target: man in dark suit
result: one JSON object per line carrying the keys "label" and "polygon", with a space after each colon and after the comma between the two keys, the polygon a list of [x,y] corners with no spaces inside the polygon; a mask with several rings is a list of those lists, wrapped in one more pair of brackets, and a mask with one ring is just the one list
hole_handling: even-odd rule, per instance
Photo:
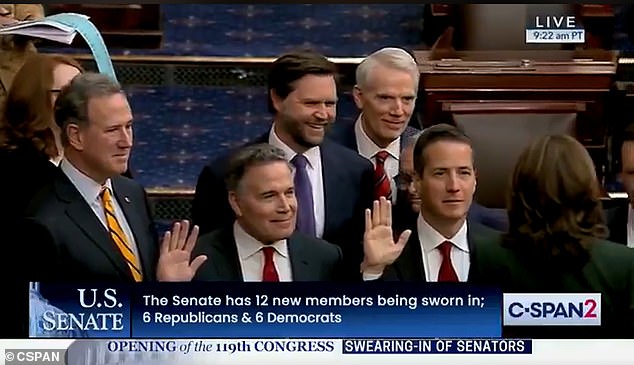
{"label": "man in dark suit", "polygon": [[415,221],[405,232],[411,230],[412,234],[400,255],[387,269],[384,261],[378,260],[371,261],[366,254],[363,273],[364,279],[371,280],[382,276],[385,280],[420,281],[434,282],[438,281],[461,282],[468,281],[472,276],[471,263],[477,255],[478,246],[489,242],[497,237],[494,230],[477,223],[468,221],[468,213],[476,187],[475,170],[473,164],[473,153],[470,140],[464,133],[455,127],[445,124],[438,124],[424,130],[414,146],[414,157],[415,183],[420,201],[420,212]]}
{"label": "man in dark suit", "polygon": [[[421,199],[417,193],[414,181],[416,175],[414,167],[414,147],[418,138],[423,132],[418,132],[412,136],[404,139],[399,166],[399,173],[395,179],[399,197],[400,204],[395,207],[395,228],[401,231],[405,229],[410,229],[414,226],[420,210]],[[480,224],[501,232],[506,232],[508,228],[508,216],[505,209],[489,208],[472,202],[468,212],[468,218],[469,222]]]}
{"label": "man in dark suit", "polygon": [[188,239],[189,224],[185,222],[175,224],[174,230],[165,236],[159,260],[159,245],[144,189],[137,183],[121,175],[127,168],[132,142],[132,113],[126,97],[120,86],[104,74],[84,73],[74,78],[61,92],[55,104],[55,120],[62,131],[63,159],[51,182],[38,193],[27,210],[27,218],[19,226],[20,240],[18,244],[28,259],[22,267],[25,276],[33,281],[50,280],[73,281],[124,281],[189,280],[205,258],[196,258],[190,263],[190,254],[197,236],[197,227]]}
{"label": "man in dark suit", "polygon": [[634,124],[630,124],[624,131],[622,135],[621,156],[621,172],[620,176],[626,191],[628,195],[628,199],[621,202],[617,202],[611,207],[605,210],[609,232],[608,240],[634,248],[634,217],[632,203],[634,196]]}
{"label": "man in dark suit", "polygon": [[[310,235],[341,246],[345,259],[351,262],[349,270],[357,272],[361,261],[363,226],[363,210],[371,205],[373,184],[372,169],[370,162],[346,148],[324,138],[326,128],[335,120],[337,96],[334,64],[321,55],[310,52],[284,54],[272,64],[268,80],[269,98],[269,110],[275,115],[271,131],[246,144],[269,143],[285,151],[288,160],[294,167],[294,183],[298,201],[297,230]],[[223,156],[203,169],[198,180],[192,208],[193,222],[200,226],[202,234],[233,223],[235,216],[229,204],[226,186],[223,180],[227,166],[227,157]]]}
{"label": "man in dark suit", "polygon": [[[348,277],[340,247],[297,231],[295,227],[297,204],[291,167],[283,150],[268,144],[258,144],[245,147],[234,155],[228,163],[226,180],[230,205],[236,216],[234,223],[201,236],[193,253],[208,258],[195,276],[195,280],[214,281],[328,281],[356,280],[357,276]],[[391,262],[401,252],[409,236],[409,232],[402,233],[397,243],[393,241],[391,223],[391,205],[384,197],[379,201],[375,201],[372,210],[366,208],[365,215],[364,248],[368,249],[369,261]]]}
{"label": "man in dark suit", "polygon": [[209,258],[197,273],[195,280],[210,281],[332,281],[344,279],[342,272],[343,259],[341,249],[337,246],[315,237],[301,233],[295,229],[297,204],[291,167],[283,150],[268,144],[249,145],[236,153],[228,163],[226,182],[228,190],[228,200],[236,217],[234,223],[222,227],[212,232],[202,235],[199,239],[194,252]]}
{"label": "man in dark suit", "polygon": [[[376,51],[364,59],[356,69],[356,84],[353,89],[353,96],[360,113],[355,123],[335,123],[329,133],[329,137],[344,146],[356,152],[373,163],[375,171],[375,200],[384,195],[395,204],[397,196],[393,179],[399,172],[399,161],[403,139],[419,131],[407,125],[414,111],[419,81],[418,67],[413,57],[403,49],[389,47]],[[382,183],[383,176],[387,177]]]}
{"label": "man in dark suit", "polygon": [[[397,177],[405,177],[398,171],[402,170],[403,158],[412,153],[413,145],[420,134],[420,130],[407,126],[414,112],[419,82],[419,72],[417,64],[413,57],[403,49],[387,47],[377,51],[365,58],[357,67],[356,76],[357,83],[353,90],[354,101],[361,112],[355,123],[335,123],[329,133],[329,137],[346,147],[357,152],[372,162],[375,168],[375,177],[379,182],[385,174],[389,183],[389,191],[381,189],[381,184],[376,182],[375,199],[383,195],[389,195],[396,211],[394,216],[399,220],[406,219],[411,207],[406,200],[400,200],[408,196],[398,184]],[[478,222],[496,229],[503,229],[507,226],[506,222],[505,211],[500,209],[492,209],[473,203],[470,209],[470,216],[473,222]],[[409,162],[413,171],[413,164],[410,157]]]}

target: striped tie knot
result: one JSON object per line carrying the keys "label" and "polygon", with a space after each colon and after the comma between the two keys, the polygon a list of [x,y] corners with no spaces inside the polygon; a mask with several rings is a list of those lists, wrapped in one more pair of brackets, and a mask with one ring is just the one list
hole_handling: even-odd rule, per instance
{"label": "striped tie knot", "polygon": [[382,150],[375,154],[375,159],[377,164],[379,164],[383,165],[388,157],[389,155],[388,151]]}

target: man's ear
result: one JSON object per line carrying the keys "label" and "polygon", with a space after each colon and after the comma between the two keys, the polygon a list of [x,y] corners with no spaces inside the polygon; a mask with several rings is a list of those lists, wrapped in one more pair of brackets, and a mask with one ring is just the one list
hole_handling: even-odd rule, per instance
{"label": "man's ear", "polygon": [[270,89],[269,92],[271,100],[271,102],[275,110],[276,111],[280,111],[284,100],[285,99],[278,95],[274,89]]}
{"label": "man's ear", "polygon": [[357,108],[362,110],[363,108],[362,91],[358,85],[355,85],[353,88],[353,97],[355,104],[357,107]]}
{"label": "man's ear", "polygon": [[229,202],[231,207],[235,214],[237,218],[238,217],[242,216],[242,213],[239,204],[237,195],[235,191],[229,191],[228,196]]}
{"label": "man's ear", "polygon": [[83,140],[83,136],[80,129],[79,124],[72,122],[67,124],[63,132],[61,133],[65,133],[69,144],[76,150],[80,151],[84,151]]}

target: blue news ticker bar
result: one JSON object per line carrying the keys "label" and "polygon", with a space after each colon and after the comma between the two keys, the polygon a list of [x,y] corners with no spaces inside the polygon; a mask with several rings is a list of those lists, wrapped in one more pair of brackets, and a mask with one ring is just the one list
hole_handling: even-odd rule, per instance
{"label": "blue news ticker bar", "polygon": [[[48,317],[56,318],[56,327],[42,329],[35,337],[75,337],[78,332],[87,337],[116,338],[376,338],[416,338],[427,337],[456,338],[495,338],[501,336],[501,310],[502,292],[496,289],[458,285],[380,282],[348,284],[321,283],[147,283],[125,286],[52,284],[42,283],[40,287],[40,298],[58,310],[54,316],[47,312]],[[35,317],[30,321],[42,323]],[[117,319],[122,325],[115,326]],[[32,305],[39,308],[36,301]]]}

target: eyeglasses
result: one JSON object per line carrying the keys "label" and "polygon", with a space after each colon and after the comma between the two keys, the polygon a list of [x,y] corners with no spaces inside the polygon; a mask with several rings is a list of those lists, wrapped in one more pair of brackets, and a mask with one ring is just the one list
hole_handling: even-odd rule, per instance
{"label": "eyeglasses", "polygon": [[49,93],[50,92],[54,94],[58,94],[61,93],[62,90],[60,89],[49,89]]}

